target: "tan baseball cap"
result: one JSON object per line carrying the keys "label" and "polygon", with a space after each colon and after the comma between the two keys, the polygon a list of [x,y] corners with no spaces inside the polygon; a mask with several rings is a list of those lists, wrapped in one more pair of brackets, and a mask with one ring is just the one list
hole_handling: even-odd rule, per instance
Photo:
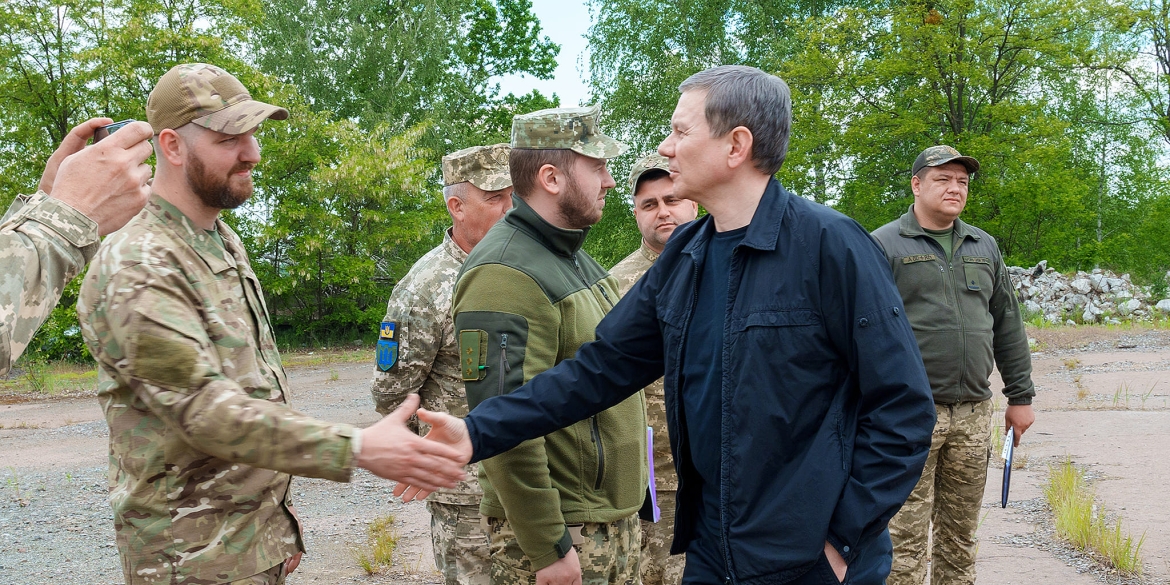
{"label": "tan baseball cap", "polygon": [[282,120],[289,117],[287,109],[253,100],[246,88],[233,76],[217,66],[200,63],[189,63],[175,66],[161,77],[147,99],[147,119],[156,134],[165,129],[176,129],[190,122],[214,131],[230,134],[241,134],[254,128],[267,119]]}
{"label": "tan baseball cap", "polygon": [[650,152],[637,161],[632,165],[629,180],[629,184],[631,197],[636,190],[638,180],[646,173],[652,170],[659,170],[669,172],[669,162],[667,158],[655,152]]}
{"label": "tan baseball cap", "polygon": [[495,191],[512,185],[509,167],[510,146],[506,142],[487,146],[476,146],[460,150],[442,157],[442,171],[444,186],[463,182],[467,182],[484,191]]}
{"label": "tan baseball cap", "polygon": [[513,117],[511,148],[516,149],[567,149],[592,158],[610,159],[623,154],[627,149],[626,145],[602,133],[598,126],[600,117],[600,107],[596,105],[586,107],[546,109]]}

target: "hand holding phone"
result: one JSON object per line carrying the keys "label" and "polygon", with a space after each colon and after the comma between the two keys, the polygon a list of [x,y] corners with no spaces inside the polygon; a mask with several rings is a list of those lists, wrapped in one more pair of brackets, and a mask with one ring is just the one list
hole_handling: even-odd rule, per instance
{"label": "hand holding phone", "polygon": [[135,121],[132,119],[125,120],[102,126],[95,130],[93,138],[93,143],[96,143],[125,126]]}

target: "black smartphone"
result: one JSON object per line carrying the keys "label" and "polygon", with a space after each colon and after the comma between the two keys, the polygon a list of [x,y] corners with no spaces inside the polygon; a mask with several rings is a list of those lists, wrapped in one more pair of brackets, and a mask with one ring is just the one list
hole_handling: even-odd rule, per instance
{"label": "black smartphone", "polygon": [[96,143],[105,138],[119,129],[135,121],[136,120],[130,119],[121,121],[99,127],[95,132],[93,138],[93,143]]}

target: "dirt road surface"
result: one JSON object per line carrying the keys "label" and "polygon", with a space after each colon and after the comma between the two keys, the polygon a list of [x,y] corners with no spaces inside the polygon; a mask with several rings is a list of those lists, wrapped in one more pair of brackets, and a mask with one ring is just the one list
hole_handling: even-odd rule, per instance
{"label": "dirt road surface", "polygon": [[[1069,459],[1089,472],[1100,504],[1135,537],[1144,534],[1145,583],[1170,583],[1170,511],[1164,486],[1170,485],[1170,331],[1131,331],[1081,328],[1031,331],[1040,344],[1034,357],[1037,421],[1016,455],[1025,462],[1014,470],[1011,500],[1007,509],[999,508],[1001,465],[993,461],[985,497],[978,556],[979,584],[1077,585],[1119,581],[1084,555],[1072,551],[1054,536],[1042,493],[1050,465]],[[113,584],[122,582],[106,488],[108,434],[95,398],[29,401],[8,399],[0,407],[0,584],[76,583]],[[359,471],[350,484],[294,479],[294,500],[305,523],[308,555],[288,582],[293,585],[347,583],[439,583],[429,545],[429,516],[422,504],[397,504],[391,497],[392,484]],[[368,393],[372,367],[366,363],[295,368],[288,372],[297,409],[315,416],[367,426],[377,419]],[[363,540],[368,521],[390,513],[401,537],[393,568],[369,577],[358,567],[349,550]]]}

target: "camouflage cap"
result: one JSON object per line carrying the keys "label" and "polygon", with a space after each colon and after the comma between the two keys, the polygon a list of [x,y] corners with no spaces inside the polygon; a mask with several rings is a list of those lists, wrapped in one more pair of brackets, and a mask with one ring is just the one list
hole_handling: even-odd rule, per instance
{"label": "camouflage cap", "polygon": [[586,107],[546,109],[513,117],[511,147],[515,149],[568,149],[591,158],[610,159],[623,154],[627,149],[626,145],[602,133],[598,126],[600,115],[600,105]]}
{"label": "camouflage cap", "polygon": [[917,175],[920,170],[925,167],[934,167],[951,162],[956,162],[965,166],[969,174],[973,174],[979,170],[980,164],[975,158],[961,155],[957,150],[950,146],[945,145],[931,146],[920,153],[913,164],[912,175]]}
{"label": "camouflage cap", "polygon": [[636,192],[637,182],[647,172],[653,170],[659,170],[669,172],[669,162],[667,158],[655,152],[650,152],[637,161],[632,165],[629,180],[629,184],[631,195]]}
{"label": "camouflage cap", "polygon": [[509,168],[509,159],[511,148],[506,142],[488,146],[476,146],[460,150],[442,157],[442,171],[444,186],[463,182],[467,182],[484,191],[493,191],[506,188],[512,185]]}
{"label": "camouflage cap", "polygon": [[286,109],[254,100],[246,89],[234,76],[215,66],[201,63],[189,63],[175,66],[161,77],[148,97],[147,106],[147,119],[156,134],[165,129],[176,129],[190,122],[214,131],[230,134],[241,134],[254,128],[266,119],[284,120],[290,115]]}

